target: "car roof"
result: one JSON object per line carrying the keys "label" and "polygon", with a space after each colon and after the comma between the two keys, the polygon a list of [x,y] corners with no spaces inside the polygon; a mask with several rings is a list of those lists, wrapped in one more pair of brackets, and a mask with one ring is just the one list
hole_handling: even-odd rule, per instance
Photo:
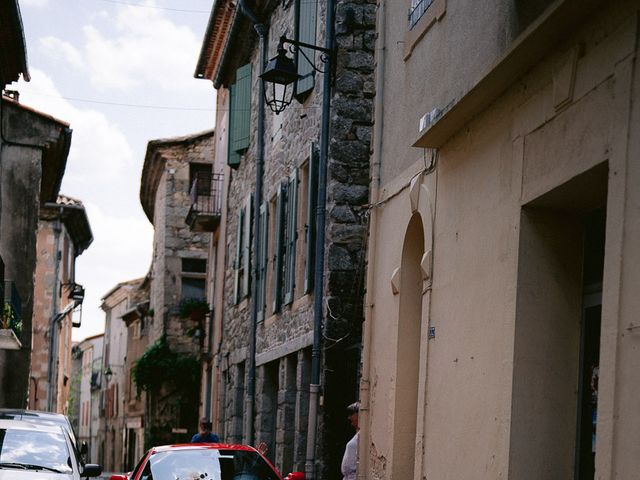
{"label": "car roof", "polygon": [[51,425],[32,423],[26,423],[20,420],[4,419],[0,419],[0,429],[15,429],[33,431],[40,431],[50,433],[57,433],[64,434],[64,428],[59,425]]}
{"label": "car roof", "polygon": [[191,443],[187,444],[179,444],[156,446],[151,448],[150,451],[154,453],[169,451],[197,450],[199,449],[204,450],[208,449],[225,450],[250,451],[258,453],[256,449],[253,447],[245,445],[217,443]]}

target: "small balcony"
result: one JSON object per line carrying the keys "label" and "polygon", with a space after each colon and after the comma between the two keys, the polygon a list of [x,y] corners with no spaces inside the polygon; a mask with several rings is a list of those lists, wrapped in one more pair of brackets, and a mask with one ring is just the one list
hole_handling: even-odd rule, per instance
{"label": "small balcony", "polygon": [[2,284],[2,291],[3,307],[0,319],[0,349],[19,350],[22,346],[19,340],[22,329],[22,302],[17,290],[13,281],[5,280]]}
{"label": "small balcony", "polygon": [[219,226],[222,210],[223,173],[210,173],[198,172],[194,180],[190,190],[190,208],[186,220],[186,222],[192,231],[199,232],[213,232]]}

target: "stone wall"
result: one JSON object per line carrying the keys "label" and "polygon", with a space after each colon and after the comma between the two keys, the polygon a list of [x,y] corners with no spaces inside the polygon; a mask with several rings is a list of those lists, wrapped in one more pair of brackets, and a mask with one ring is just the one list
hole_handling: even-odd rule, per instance
{"label": "stone wall", "polygon": [[[323,370],[324,404],[321,410],[318,456],[319,478],[339,478],[339,467],[345,442],[352,433],[344,417],[344,407],[357,399],[357,384],[362,315],[362,296],[364,281],[364,249],[366,237],[366,207],[368,203],[369,155],[373,118],[373,58],[376,2],[338,1],[336,13],[337,65],[333,85],[327,192],[325,291],[326,302]],[[265,440],[270,446],[269,456],[279,468],[303,469],[306,450],[306,432],[313,324],[313,293],[305,296],[302,284],[296,284],[293,302],[274,315],[272,311],[272,278],[268,275],[265,319],[257,325],[256,403],[254,424],[256,441]],[[243,384],[249,379],[246,369],[232,368],[234,361],[249,364],[249,357],[233,354],[241,350],[249,353],[252,302],[250,297],[234,302],[234,265],[238,212],[249,194],[255,194],[257,142],[254,134],[238,169],[230,171],[228,200],[222,356],[228,359],[225,386]],[[295,101],[279,116],[266,112],[264,137],[265,147],[262,202],[272,203],[279,185],[307,161],[312,144],[319,145],[322,108],[322,74],[316,74],[314,88],[301,103]],[[295,12],[292,1],[273,10],[270,20],[268,56],[274,56],[278,37],[285,32],[291,37]],[[253,74],[251,131],[257,132],[257,112],[264,102],[258,95],[259,50],[257,38],[251,56]],[[223,422],[224,428],[233,429],[229,417],[236,418],[239,398],[233,399],[228,387],[224,387]],[[316,45],[324,46],[325,2],[318,2]],[[304,227],[299,216],[296,263],[302,266],[305,261]],[[268,272],[273,270],[273,231],[269,237]],[[344,367],[344,354],[350,358],[347,372]],[[239,371],[244,372],[245,379],[232,378]],[[271,207],[269,223],[273,230],[274,216]]]}

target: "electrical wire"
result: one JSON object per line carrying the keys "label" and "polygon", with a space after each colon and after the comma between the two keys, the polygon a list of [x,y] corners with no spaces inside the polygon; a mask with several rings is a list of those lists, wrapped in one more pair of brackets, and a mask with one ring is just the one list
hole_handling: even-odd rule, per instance
{"label": "electrical wire", "polygon": [[184,13],[188,13],[209,14],[211,10],[201,10],[181,9],[151,5],[146,5],[138,3],[129,2],[118,0],[100,0],[100,1],[108,3],[130,6],[145,8],[178,12]]}

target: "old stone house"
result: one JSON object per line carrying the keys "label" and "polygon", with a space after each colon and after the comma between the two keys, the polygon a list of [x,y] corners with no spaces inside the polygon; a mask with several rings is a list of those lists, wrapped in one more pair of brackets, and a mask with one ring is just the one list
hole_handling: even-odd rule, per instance
{"label": "old stone house", "polygon": [[102,361],[104,334],[101,333],[84,339],[73,346],[73,357],[77,362],[72,371],[72,401],[67,414],[78,436],[79,442],[84,442],[88,445],[87,463],[97,461],[99,455],[100,431],[100,424],[99,420],[102,415],[100,389],[103,380]]}
{"label": "old stone house", "polygon": [[631,479],[640,469],[640,416],[637,411],[639,350],[638,323],[640,272],[640,202],[638,33],[638,2],[619,1],[399,1],[380,0],[378,11],[376,114],[372,164],[371,214],[360,418],[360,478],[381,479]]}
{"label": "old stone house", "polygon": [[93,237],[86,211],[81,201],[60,194],[55,202],[49,202],[40,208],[36,247],[37,251],[34,284],[32,327],[32,348],[29,384],[29,409],[67,413],[72,375],[72,328],[80,326],[84,289],[77,281],[75,264],[77,259],[91,244]]}
{"label": "old stone house", "polygon": [[[368,158],[372,125],[375,4],[371,2],[261,1],[219,1],[214,3],[195,76],[212,81],[217,91],[217,154],[227,159],[222,227],[225,241],[224,277],[222,315],[215,317],[213,362],[219,373],[213,385],[212,417],[223,441],[252,443],[265,442],[269,448],[267,455],[282,472],[308,470],[308,478],[340,478],[340,463],[345,442],[353,434],[346,419],[345,407],[358,398],[364,257],[368,195]],[[260,75],[268,58],[274,55],[281,34],[311,45],[326,45],[326,4],[332,5],[329,37],[335,46],[332,91],[325,100],[331,101],[329,141],[326,188],[318,198],[318,166],[322,157],[320,149],[324,78],[300,54],[296,58],[301,79],[296,83],[296,100],[281,114],[273,115],[264,103]],[[317,201],[325,195],[326,229],[322,231],[326,256],[320,268],[321,284],[314,285],[315,271]],[[308,48],[304,53],[322,71],[321,55]],[[322,293],[319,307],[314,306],[318,291]],[[314,364],[314,337],[318,340]],[[318,370],[318,378],[314,380],[313,364]]]}
{"label": "old stone house", "polygon": [[[149,346],[145,353],[147,360],[158,354],[160,360],[175,358],[176,362],[170,362],[160,385],[148,385],[146,400],[147,421],[145,428],[147,444],[172,443],[189,440],[197,430],[200,383],[200,355],[203,351],[204,341],[206,292],[207,257],[211,232],[192,232],[186,222],[192,203],[191,187],[196,179],[211,174],[214,157],[214,130],[182,137],[149,141],[142,173],[140,197],[143,208],[154,229],[153,259],[150,270],[149,301],[150,316],[147,331]],[[197,314],[191,315],[192,306],[198,308]],[[183,369],[174,368],[180,361]]]}
{"label": "old stone house", "polygon": [[15,96],[9,97],[2,95],[0,102],[0,125],[3,133],[1,141],[0,176],[1,207],[0,250],[4,308],[11,315],[4,315],[1,339],[6,332],[12,337],[11,350],[0,349],[0,405],[24,409],[28,403],[30,361],[32,349],[32,319],[34,295],[34,276],[36,265],[36,244],[40,209],[48,203],[56,202],[65,167],[71,140],[71,130],[68,124],[19,103]]}
{"label": "old stone house", "polygon": [[130,381],[129,372],[127,368],[129,333],[127,326],[123,319],[131,309],[137,305],[139,288],[144,279],[140,278],[119,283],[103,296],[101,306],[105,314],[105,327],[103,345],[100,388],[101,392],[101,420],[98,431],[99,447],[98,463],[102,465],[105,471],[125,471],[126,414],[128,399],[126,395]]}

